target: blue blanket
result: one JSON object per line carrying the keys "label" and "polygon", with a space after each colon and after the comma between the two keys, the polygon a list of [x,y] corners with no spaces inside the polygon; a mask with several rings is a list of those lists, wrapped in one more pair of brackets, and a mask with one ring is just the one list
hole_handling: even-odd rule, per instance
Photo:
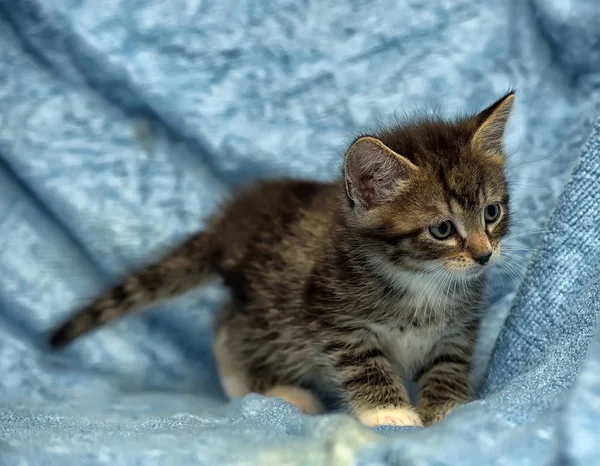
{"label": "blue blanket", "polygon": [[[600,305],[600,123],[593,124],[600,112],[600,17],[595,0],[442,0],[349,0],[345,2],[297,0],[0,0],[0,464],[38,465],[345,464],[375,465],[600,464],[600,333],[596,330]],[[475,376],[481,399],[458,410],[440,424],[427,429],[366,429],[342,413],[308,418],[283,401],[254,395],[226,403],[215,373],[209,328],[213,313],[226,297],[218,283],[96,332],[59,354],[48,351],[45,332],[111,283],[199,228],[232,190],[259,177],[291,175],[328,179],[334,176],[345,144],[359,131],[412,109],[437,108],[447,114],[483,108],[513,85],[517,90],[517,105],[507,133],[516,226],[506,244],[505,264],[491,273]]]}

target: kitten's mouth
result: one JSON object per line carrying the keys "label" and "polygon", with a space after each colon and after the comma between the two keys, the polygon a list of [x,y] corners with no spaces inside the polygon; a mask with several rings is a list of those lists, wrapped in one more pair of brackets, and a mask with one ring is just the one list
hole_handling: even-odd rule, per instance
{"label": "kitten's mouth", "polygon": [[459,278],[466,279],[471,279],[479,276],[486,272],[494,262],[493,259],[482,265],[473,261],[471,264],[467,265],[463,263],[463,267],[458,266],[451,262],[445,265],[447,269],[453,274]]}

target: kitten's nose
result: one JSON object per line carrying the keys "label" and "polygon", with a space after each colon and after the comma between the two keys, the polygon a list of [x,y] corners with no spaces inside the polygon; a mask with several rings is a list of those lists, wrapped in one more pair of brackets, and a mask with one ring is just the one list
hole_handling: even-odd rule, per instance
{"label": "kitten's nose", "polygon": [[486,254],[476,257],[474,257],[474,260],[481,265],[486,265],[489,261],[492,255],[492,253],[486,253]]}

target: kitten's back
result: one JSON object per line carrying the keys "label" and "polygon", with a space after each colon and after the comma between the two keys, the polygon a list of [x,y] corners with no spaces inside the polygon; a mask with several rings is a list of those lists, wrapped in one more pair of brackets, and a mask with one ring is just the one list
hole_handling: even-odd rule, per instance
{"label": "kitten's back", "polygon": [[132,312],[145,308],[155,302],[175,297],[199,286],[213,275],[221,275],[238,301],[250,300],[248,293],[252,293],[254,299],[262,294],[272,295],[274,289],[289,289],[290,277],[306,275],[310,270],[313,262],[323,249],[323,243],[329,241],[334,219],[338,191],[337,185],[303,180],[275,180],[261,182],[234,197],[211,222],[206,230],[192,237],[157,262],[134,273],[74,315],[53,333],[50,340],[52,347],[63,347],[82,334]]}

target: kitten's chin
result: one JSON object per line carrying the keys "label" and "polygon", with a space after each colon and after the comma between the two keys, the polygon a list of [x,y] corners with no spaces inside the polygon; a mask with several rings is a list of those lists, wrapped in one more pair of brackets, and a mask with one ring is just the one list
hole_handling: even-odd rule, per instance
{"label": "kitten's chin", "polygon": [[460,271],[455,271],[455,273],[459,276],[464,279],[473,279],[479,277],[485,272],[486,268],[487,267],[481,266],[476,266]]}
{"label": "kitten's chin", "polygon": [[485,272],[486,268],[485,266],[472,266],[474,267],[462,268],[453,268],[447,267],[447,270],[451,273],[457,278],[461,280],[467,280],[474,279],[481,276]]}

